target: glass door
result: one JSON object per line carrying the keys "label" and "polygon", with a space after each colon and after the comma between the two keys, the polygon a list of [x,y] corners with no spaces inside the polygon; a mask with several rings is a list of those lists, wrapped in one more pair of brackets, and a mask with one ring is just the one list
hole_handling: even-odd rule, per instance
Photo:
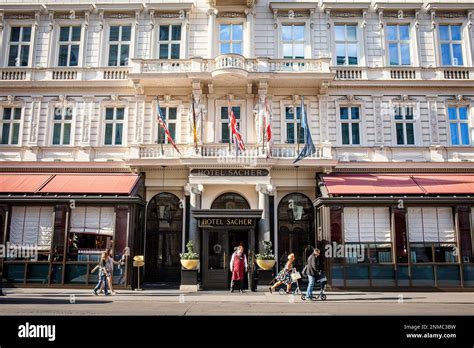
{"label": "glass door", "polygon": [[204,230],[203,257],[203,288],[217,288],[221,289],[228,288],[230,283],[229,272],[229,241],[228,232],[226,231]]}

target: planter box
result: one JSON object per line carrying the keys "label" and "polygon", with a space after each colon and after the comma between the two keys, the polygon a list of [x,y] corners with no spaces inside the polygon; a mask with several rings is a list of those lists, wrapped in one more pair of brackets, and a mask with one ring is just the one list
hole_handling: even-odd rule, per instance
{"label": "planter box", "polygon": [[199,290],[198,275],[198,269],[192,270],[181,269],[181,280],[180,291],[187,292],[196,292]]}

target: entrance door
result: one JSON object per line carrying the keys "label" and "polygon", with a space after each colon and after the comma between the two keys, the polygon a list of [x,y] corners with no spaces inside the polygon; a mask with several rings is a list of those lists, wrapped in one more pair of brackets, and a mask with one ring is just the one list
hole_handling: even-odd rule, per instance
{"label": "entrance door", "polygon": [[[210,229],[203,232],[203,265],[202,269],[203,277],[203,288],[214,289],[228,289],[230,286],[231,275],[230,264],[230,259],[236,247],[241,244],[244,246],[247,257],[249,259],[249,248],[252,248],[250,241],[251,230],[218,230]],[[244,287],[248,288],[248,281],[246,278]]]}

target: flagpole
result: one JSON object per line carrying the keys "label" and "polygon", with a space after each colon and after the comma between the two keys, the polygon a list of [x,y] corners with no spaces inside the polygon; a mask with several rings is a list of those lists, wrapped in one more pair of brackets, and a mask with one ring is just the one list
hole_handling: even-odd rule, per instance
{"label": "flagpole", "polygon": [[[263,121],[265,118],[261,120],[262,122],[262,154],[266,153],[265,152],[265,130],[266,126]],[[260,115],[261,109],[260,101],[259,99],[258,110],[258,116],[259,122],[257,122],[257,125],[260,125],[260,119],[261,113]]]}
{"label": "flagpole", "polygon": [[[158,127],[158,141],[160,144],[161,153],[162,157],[164,155],[164,151],[163,144],[164,139],[162,140],[160,135],[161,131],[161,127]],[[157,110],[160,115],[161,111],[161,110],[159,102],[159,98],[157,95],[157,106],[158,110]]]}
{"label": "flagpole", "polygon": [[[300,118],[300,123],[298,124],[297,122],[297,131],[296,135],[297,139],[297,153],[301,152],[300,151],[299,136],[300,129],[301,127],[301,122],[302,120]],[[296,114],[296,120],[297,118],[297,106],[294,106],[294,111]],[[301,114],[300,116],[302,119],[303,110],[301,110]]]}
{"label": "flagpole", "polygon": [[231,138],[232,140],[231,133],[231,122],[230,118],[231,108],[230,97],[228,97],[228,122],[229,140],[229,146],[228,144],[229,154],[231,151]]}

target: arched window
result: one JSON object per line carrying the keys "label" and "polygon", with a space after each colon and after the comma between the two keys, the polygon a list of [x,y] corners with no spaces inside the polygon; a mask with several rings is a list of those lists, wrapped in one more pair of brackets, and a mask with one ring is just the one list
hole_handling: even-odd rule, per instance
{"label": "arched window", "polygon": [[244,197],[236,193],[224,193],[215,199],[211,206],[211,209],[250,209],[250,205]]}
{"label": "arched window", "polygon": [[278,247],[279,263],[280,269],[284,266],[290,253],[294,253],[296,258],[295,265],[300,272],[303,268],[310,253],[315,246],[314,215],[314,208],[310,199],[305,195],[298,193],[291,193],[282,198],[278,206]]}
{"label": "arched window", "polygon": [[179,254],[182,249],[182,234],[183,210],[178,197],[170,193],[160,193],[153,197],[148,204],[147,208],[146,225],[146,268],[145,281],[152,282],[180,282],[180,271],[181,267]]}

